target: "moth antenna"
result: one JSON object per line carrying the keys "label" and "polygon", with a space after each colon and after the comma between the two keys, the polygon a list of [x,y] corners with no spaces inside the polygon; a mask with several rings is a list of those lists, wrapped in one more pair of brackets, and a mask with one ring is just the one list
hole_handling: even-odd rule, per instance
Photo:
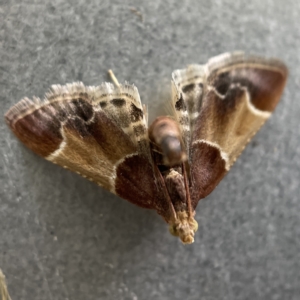
{"label": "moth antenna", "polygon": [[193,215],[193,210],[192,208],[190,195],[189,188],[188,176],[186,170],[185,164],[183,161],[182,165],[183,175],[185,187],[186,193],[187,202],[188,210],[189,217],[192,217]]}
{"label": "moth antenna", "polygon": [[158,169],[157,165],[154,165],[155,172],[156,172],[159,178],[159,180],[166,198],[169,205],[172,216],[174,222],[177,218],[177,214],[175,210],[171,199],[166,186],[164,179],[162,175]]}
{"label": "moth antenna", "polygon": [[118,87],[120,87],[119,81],[118,80],[111,69],[110,70],[109,68],[108,73],[113,83]]}

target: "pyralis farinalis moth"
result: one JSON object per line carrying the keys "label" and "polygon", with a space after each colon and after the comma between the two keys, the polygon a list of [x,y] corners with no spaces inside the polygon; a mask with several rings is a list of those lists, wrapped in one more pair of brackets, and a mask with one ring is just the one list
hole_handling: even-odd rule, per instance
{"label": "pyralis farinalis moth", "polygon": [[46,95],[44,101],[36,98],[32,100],[25,98],[10,109],[5,115],[7,123],[14,133],[25,145],[44,158],[71,170],[95,182],[102,187],[119,196],[141,207],[155,209],[169,225],[171,233],[180,238],[183,243],[192,243],[198,226],[194,218],[195,210],[199,200],[211,193],[233,164],[248,142],[270,116],[282,94],[287,77],[287,68],[281,61],[274,59],[265,59],[237,52],[224,54],[210,59],[206,65],[191,65],[185,69],[174,71],[172,75],[173,98],[172,102],[173,116],[158,117],[148,129],[147,114],[142,105],[136,86],[104,83],[97,87],[74,83],[63,86],[54,85]]}

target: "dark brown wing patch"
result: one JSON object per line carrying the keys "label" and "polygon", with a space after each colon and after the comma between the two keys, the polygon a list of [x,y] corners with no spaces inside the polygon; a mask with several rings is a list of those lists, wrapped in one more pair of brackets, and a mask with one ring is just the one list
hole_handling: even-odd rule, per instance
{"label": "dark brown wing patch", "polygon": [[287,71],[285,67],[277,63],[274,67],[256,63],[256,64],[249,63],[249,67],[246,63],[244,64],[234,65],[230,70],[225,67],[223,72],[222,68],[208,77],[208,85],[213,85],[220,95],[224,95],[230,90],[230,86],[234,85],[238,85],[242,87],[246,87],[251,97],[252,104],[259,110],[272,112],[275,108],[279,100],[284,88],[287,75]]}
{"label": "dark brown wing patch", "polygon": [[123,198],[135,204],[145,208],[154,208],[161,214],[164,212],[168,212],[169,208],[167,203],[164,199],[163,194],[157,187],[155,182],[155,178],[152,170],[152,166],[146,158],[142,156],[137,154],[133,154],[128,156],[124,158],[124,161],[120,162],[117,167],[115,189],[117,194]]}
{"label": "dark brown wing patch", "polygon": [[199,200],[210,194],[227,172],[226,167],[226,163],[224,159],[221,155],[220,149],[203,141],[199,141],[199,142],[193,145],[191,161],[198,162],[192,165],[191,170],[192,191],[191,196],[192,205],[195,209]]}

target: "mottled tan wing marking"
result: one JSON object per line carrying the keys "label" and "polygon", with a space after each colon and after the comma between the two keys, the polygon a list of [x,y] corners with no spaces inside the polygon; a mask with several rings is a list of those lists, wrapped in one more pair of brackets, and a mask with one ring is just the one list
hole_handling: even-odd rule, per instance
{"label": "mottled tan wing marking", "polygon": [[106,114],[121,128],[124,132],[130,136],[134,143],[138,144],[143,140],[147,139],[147,124],[146,118],[143,111],[143,107],[140,98],[139,94],[136,87],[128,84],[123,85],[115,86],[109,83],[105,83],[96,88],[94,105],[97,103]]}
{"label": "mottled tan wing marking", "polygon": [[187,67],[189,68],[174,71],[172,74],[172,87],[173,101],[174,115],[177,121],[180,125],[183,141],[185,145],[187,153],[189,153],[190,143],[191,134],[193,130],[194,123],[198,116],[201,107],[203,90],[203,86],[205,78],[205,70],[204,66],[200,65],[191,65]]}
{"label": "mottled tan wing marking", "polygon": [[[226,159],[227,171],[247,144],[247,143],[263,124],[270,117],[271,113],[258,110],[250,103],[248,91],[245,88],[232,86],[230,94],[226,98],[221,97],[213,90],[209,91],[206,95],[199,118],[203,118],[201,122],[199,119],[196,123],[191,147],[201,141],[216,145],[223,153],[226,153]],[[230,100],[235,103],[229,104]],[[203,120],[205,117],[206,121]]]}
{"label": "mottled tan wing marking", "polygon": [[86,124],[80,120],[69,120],[62,126],[62,132],[64,139],[60,147],[59,152],[46,157],[53,162],[68,168],[97,183],[101,186],[115,194],[116,167],[124,160],[124,157],[137,154],[138,150],[127,135],[121,130],[107,117],[105,113],[99,111],[95,113],[92,124]]}

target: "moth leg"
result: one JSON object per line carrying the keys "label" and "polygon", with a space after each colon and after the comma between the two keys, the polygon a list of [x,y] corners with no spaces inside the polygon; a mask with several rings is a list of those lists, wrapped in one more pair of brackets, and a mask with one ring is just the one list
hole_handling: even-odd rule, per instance
{"label": "moth leg", "polygon": [[182,166],[183,176],[184,180],[186,195],[186,199],[189,217],[193,217],[195,213],[192,207],[190,194],[189,190],[189,186],[188,175],[186,169],[185,164],[183,161]]}
{"label": "moth leg", "polygon": [[156,178],[158,178],[159,179],[157,183],[158,186],[160,187],[157,187],[162,189],[168,204],[171,218],[174,222],[177,218],[177,215],[175,210],[173,204],[166,186],[165,181],[162,174],[161,173],[156,164],[154,164],[154,171],[156,174]]}

